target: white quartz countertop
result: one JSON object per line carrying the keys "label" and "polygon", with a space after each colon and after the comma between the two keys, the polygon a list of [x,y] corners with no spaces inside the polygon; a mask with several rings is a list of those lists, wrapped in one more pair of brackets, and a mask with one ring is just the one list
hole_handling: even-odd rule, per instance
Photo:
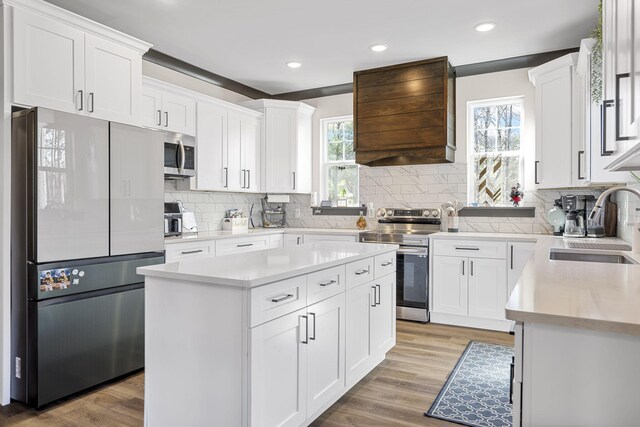
{"label": "white quartz countertop", "polygon": [[203,232],[188,234],[186,233],[180,236],[170,237],[165,238],[165,244],[178,243],[207,240],[216,240],[230,238],[246,237],[256,235],[283,234],[325,234],[348,235],[355,235],[368,230],[346,229],[303,228],[258,228],[239,231],[234,231],[220,230]]}
{"label": "white quartz countertop", "polygon": [[438,232],[430,235],[430,238],[445,239],[452,239],[465,240],[469,239],[476,240],[510,241],[516,241],[535,242],[541,236],[547,237],[549,235],[535,234],[500,233],[492,233],[470,232]]}
{"label": "white quartz countertop", "polygon": [[572,249],[567,245],[571,242],[628,244],[622,240],[613,238],[593,239],[567,239],[551,236],[538,236],[533,256],[526,265],[522,274],[506,306],[506,317],[514,321],[553,324],[589,329],[640,335],[640,264],[614,264],[595,262],[550,260],[550,251],[602,253],[625,256],[640,263],[640,255],[628,251]]}
{"label": "white quartz countertop", "polygon": [[249,288],[321,270],[346,263],[398,250],[397,245],[342,242],[338,245],[333,242],[315,242],[299,246],[263,250],[246,253],[211,257],[200,257],[173,263],[137,268],[138,274],[172,279],[180,281],[193,281],[219,285]]}

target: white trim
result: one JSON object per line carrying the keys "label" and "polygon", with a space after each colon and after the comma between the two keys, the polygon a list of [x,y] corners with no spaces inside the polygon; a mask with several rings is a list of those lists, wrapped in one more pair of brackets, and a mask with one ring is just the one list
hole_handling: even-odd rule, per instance
{"label": "white trim", "polygon": [[323,118],[319,120],[320,128],[320,154],[319,158],[320,196],[321,200],[328,200],[327,187],[327,166],[348,166],[355,165],[357,168],[357,184],[358,196],[354,206],[360,206],[360,166],[354,161],[343,161],[327,162],[327,149],[326,145],[327,141],[326,128],[328,123],[344,121],[354,121],[354,115],[346,115],[340,116]]}
{"label": "white trim", "polygon": [[539,76],[550,72],[568,67],[575,67],[577,63],[578,59],[578,53],[571,53],[551,61],[529,70],[528,74],[530,82],[535,86],[536,85],[536,81]]}
{"label": "white trim", "polygon": [[[525,152],[523,148],[523,137],[525,118],[525,100],[524,95],[494,98],[482,100],[467,101],[466,111],[467,129],[467,151],[466,155],[467,167],[467,204],[478,202],[472,199],[471,195],[474,191],[473,188],[475,183],[474,168],[474,161],[475,154],[473,154],[474,133],[475,131],[473,117],[473,109],[478,106],[494,106],[519,103],[521,110],[519,131],[520,129],[520,148],[518,152],[520,158],[519,179],[523,192],[525,188],[524,178],[525,178],[524,162]],[[496,153],[508,153],[507,156],[515,156],[514,151]]]}
{"label": "white trim", "polygon": [[482,329],[506,332],[510,332],[512,322],[508,320],[489,319],[460,315],[456,315],[445,313],[430,312],[430,322],[432,323]]}
{"label": "white trim", "polygon": [[294,101],[279,100],[269,99],[261,99],[257,100],[245,101],[240,104],[252,109],[261,109],[274,107],[287,108],[294,108],[300,111],[308,114],[312,114],[316,109],[316,108],[302,102]]}
{"label": "white trim", "polygon": [[56,20],[64,24],[69,25],[81,30],[109,40],[135,50],[142,54],[146,53],[153,45],[149,43],[96,22],[82,16],[41,0],[0,0],[1,4],[28,11],[43,16],[47,18]]}

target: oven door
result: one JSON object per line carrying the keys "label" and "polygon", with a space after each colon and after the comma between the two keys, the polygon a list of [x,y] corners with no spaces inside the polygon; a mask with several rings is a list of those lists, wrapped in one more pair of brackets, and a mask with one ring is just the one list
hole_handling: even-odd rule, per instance
{"label": "oven door", "polygon": [[397,253],[397,306],[425,310],[425,316],[428,305],[428,247],[419,247],[401,246]]}

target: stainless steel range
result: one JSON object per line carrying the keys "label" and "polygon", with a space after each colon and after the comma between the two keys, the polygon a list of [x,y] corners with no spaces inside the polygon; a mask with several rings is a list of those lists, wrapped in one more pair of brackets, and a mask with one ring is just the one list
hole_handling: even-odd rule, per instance
{"label": "stainless steel range", "polygon": [[401,319],[425,322],[429,321],[428,305],[429,301],[428,285],[429,269],[429,234],[440,231],[441,217],[441,210],[436,208],[416,209],[393,209],[386,208],[377,210],[378,224],[377,230],[360,234],[360,241],[367,243],[394,243],[400,245],[397,255],[397,303],[396,312],[397,318]]}

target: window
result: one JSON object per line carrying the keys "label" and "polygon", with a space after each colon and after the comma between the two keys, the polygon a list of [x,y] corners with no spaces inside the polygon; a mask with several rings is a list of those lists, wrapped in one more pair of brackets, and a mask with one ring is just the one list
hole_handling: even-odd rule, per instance
{"label": "window", "polygon": [[522,97],[474,102],[468,103],[468,131],[469,151],[468,167],[469,181],[468,201],[471,206],[475,203],[479,206],[487,205],[494,206],[510,204],[510,193],[512,187],[523,183],[523,160],[521,144],[521,128],[523,121],[523,102]]}
{"label": "window", "polygon": [[353,116],[346,116],[321,120],[322,136],[321,134],[323,163],[322,167],[322,197],[326,200],[331,200],[333,206],[359,206],[359,166],[355,162],[355,154],[353,144]]}

